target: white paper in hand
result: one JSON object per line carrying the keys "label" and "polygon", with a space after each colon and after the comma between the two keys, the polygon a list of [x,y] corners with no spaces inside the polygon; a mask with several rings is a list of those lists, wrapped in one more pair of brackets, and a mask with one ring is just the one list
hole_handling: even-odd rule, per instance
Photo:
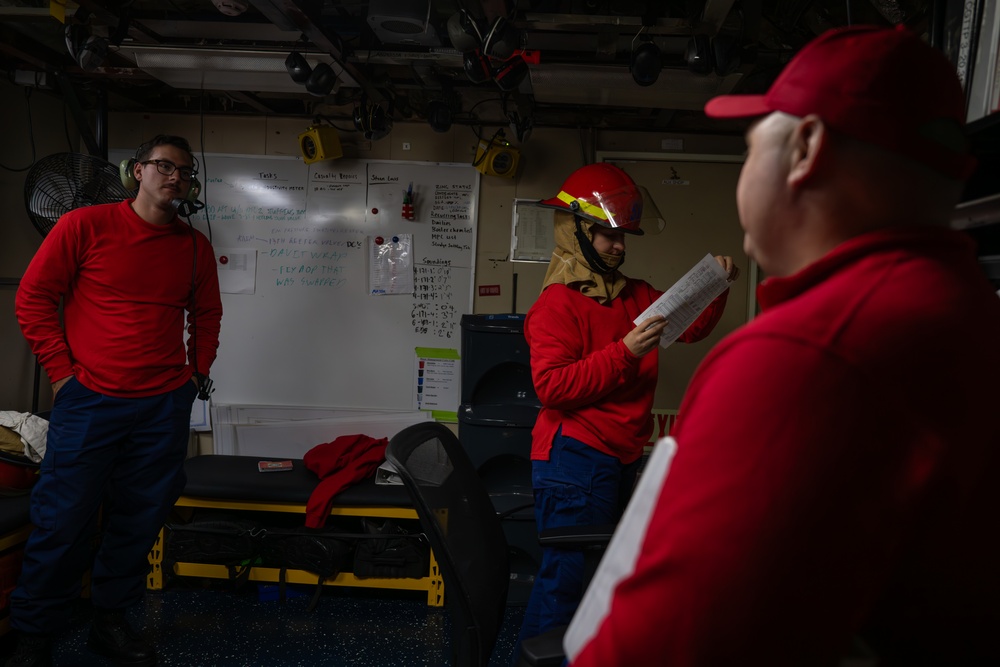
{"label": "white paper in hand", "polygon": [[664,316],[668,323],[660,337],[660,345],[665,348],[674,342],[698,317],[709,304],[729,287],[728,274],[710,253],[699,262],[638,317],[633,322],[637,325],[655,315]]}

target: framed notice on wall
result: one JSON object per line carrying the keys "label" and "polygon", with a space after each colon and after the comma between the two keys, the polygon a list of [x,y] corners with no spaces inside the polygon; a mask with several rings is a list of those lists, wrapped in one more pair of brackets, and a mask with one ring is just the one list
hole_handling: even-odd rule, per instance
{"label": "framed notice on wall", "polygon": [[512,208],[512,232],[511,261],[548,263],[555,246],[553,222],[554,210],[537,205],[537,200],[525,199],[515,199]]}

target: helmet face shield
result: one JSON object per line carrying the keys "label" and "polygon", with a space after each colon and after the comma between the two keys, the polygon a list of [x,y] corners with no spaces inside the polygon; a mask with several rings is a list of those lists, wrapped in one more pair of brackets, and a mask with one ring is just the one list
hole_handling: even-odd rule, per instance
{"label": "helmet face shield", "polygon": [[642,213],[642,205],[641,196],[637,199],[632,196],[633,188],[624,187],[613,191],[583,193],[575,197],[563,190],[555,197],[565,203],[570,210],[589,221],[611,228],[620,228],[624,231],[632,233],[641,233],[639,226]]}
{"label": "helmet face shield", "polygon": [[652,196],[646,187],[640,185],[639,188],[643,201],[643,206],[641,220],[642,229],[645,233],[658,234],[665,228],[665,220]]}
{"label": "helmet face shield", "polygon": [[580,168],[567,178],[560,191],[555,197],[538,202],[541,206],[568,210],[585,219],[603,226],[641,235],[640,223],[642,218],[643,198],[639,189],[629,176],[619,168],[607,163],[597,163]]}

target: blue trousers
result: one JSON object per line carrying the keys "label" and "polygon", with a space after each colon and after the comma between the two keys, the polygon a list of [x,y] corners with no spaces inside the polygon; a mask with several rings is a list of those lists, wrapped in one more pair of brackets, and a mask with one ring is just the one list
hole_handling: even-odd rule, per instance
{"label": "blue trousers", "polygon": [[[616,458],[603,453],[577,440],[562,435],[560,430],[554,439],[549,461],[532,461],[532,482],[534,490],[536,522],[539,531],[566,526],[588,526],[617,523],[631,496],[640,463],[623,464]],[[543,548],[540,567],[532,588],[518,642],[543,633],[554,626],[568,625],[584,593],[584,554],[578,550]],[[515,646],[515,657],[520,652]]]}
{"label": "blue trousers", "polygon": [[[148,554],[170,510],[184,487],[183,464],[187,451],[191,407],[197,391],[192,381],[171,392],[145,398],[117,398],[96,393],[72,377],[58,392],[50,416],[46,450],[31,498],[31,520],[35,527],[26,544],[21,574],[11,598],[11,626],[23,632],[51,634],[66,626],[69,601],[79,596],[83,574],[91,569],[91,599],[95,608],[122,609],[140,601],[149,569]],[[91,545],[100,509],[103,529],[96,556]]]}

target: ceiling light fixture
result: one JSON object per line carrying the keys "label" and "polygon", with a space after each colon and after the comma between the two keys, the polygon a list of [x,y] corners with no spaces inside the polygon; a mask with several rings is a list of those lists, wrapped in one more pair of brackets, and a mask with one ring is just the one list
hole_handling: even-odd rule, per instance
{"label": "ceiling light fixture", "polygon": [[[303,84],[292,81],[286,64],[288,52],[190,47],[165,47],[157,45],[122,44],[119,54],[132,59],[142,71],[176,88],[231,90],[258,92],[301,93]],[[338,84],[333,91],[340,87],[357,88],[358,84],[328,54],[316,53],[302,53],[311,69],[324,62],[335,72]]]}

